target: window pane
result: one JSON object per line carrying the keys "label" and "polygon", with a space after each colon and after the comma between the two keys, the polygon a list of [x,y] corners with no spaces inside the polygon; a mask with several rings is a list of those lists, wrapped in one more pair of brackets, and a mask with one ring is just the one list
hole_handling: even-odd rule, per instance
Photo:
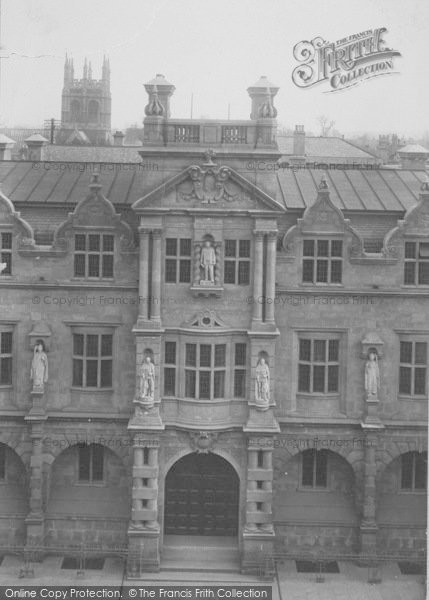
{"label": "window pane", "polygon": [[8,232],[4,232],[6,233],[2,233],[1,239],[2,245],[2,249],[12,249],[12,234]]}
{"label": "window pane", "polygon": [[245,378],[246,372],[243,370],[238,370],[236,369],[234,373],[234,397],[238,397],[242,398],[245,397]]}
{"label": "window pane", "polygon": [[176,274],[177,264],[176,260],[168,259],[166,259],[165,264],[165,281],[168,283],[176,283]]}
{"label": "window pane", "polygon": [[104,452],[104,448],[99,445],[91,445],[92,453],[92,481],[103,481],[103,474]]}
{"label": "window pane", "polygon": [[97,387],[98,383],[98,378],[97,380],[98,372],[98,360],[86,360],[86,386],[91,387]]}
{"label": "window pane", "polygon": [[210,367],[211,365],[211,346],[207,344],[201,344],[200,347],[200,359],[199,363],[200,367]]}
{"label": "window pane", "polygon": [[326,340],[314,340],[313,356],[313,360],[317,362],[324,362],[326,359]]}
{"label": "window pane", "polygon": [[172,342],[169,341],[165,342],[165,363],[170,364],[175,364],[176,362],[176,342]]}
{"label": "window pane", "polygon": [[185,373],[185,396],[191,398],[195,398],[196,384],[196,375],[195,371],[186,370]]}
{"label": "window pane", "polygon": [[105,277],[109,277],[109,278],[113,277],[113,255],[103,255],[102,260],[102,276]]}
{"label": "window pane", "polygon": [[327,451],[321,450],[315,452],[316,460],[316,479],[315,484],[319,487],[327,487],[327,460],[328,456]]}
{"label": "window pane", "polygon": [[418,283],[421,285],[429,285],[429,261],[424,261],[426,262],[419,262],[419,279]]}
{"label": "window pane", "polygon": [[89,234],[88,239],[88,249],[91,251],[100,251],[100,235]]}
{"label": "window pane", "polygon": [[225,394],[224,395],[225,381],[225,371],[215,371],[214,376],[214,398],[223,398]]}
{"label": "window pane", "polygon": [[427,242],[420,242],[419,247],[419,257],[422,258],[429,258],[429,243]]}
{"label": "window pane", "polygon": [[235,261],[230,261],[226,260],[228,261],[224,261],[224,283],[228,283],[233,284],[235,283]]}
{"label": "window pane", "polygon": [[98,353],[99,337],[98,335],[92,335],[90,334],[86,336],[86,355],[89,356],[98,356],[99,352]]}
{"label": "window pane", "polygon": [[416,342],[415,345],[415,364],[421,364],[426,365],[427,363],[427,343],[425,342]]}
{"label": "window pane", "polygon": [[113,335],[109,334],[103,334],[101,337],[101,356],[112,356]]}
{"label": "window pane", "polygon": [[173,368],[164,368],[164,395],[169,396],[174,396],[175,394],[175,369]]}
{"label": "window pane", "polygon": [[342,257],[342,241],[334,240],[331,243],[331,256],[334,257]]}
{"label": "window pane", "polygon": [[196,366],[196,344],[186,344],[186,351],[185,364],[188,366]]}
{"label": "window pane", "polygon": [[338,390],[338,378],[339,370],[337,365],[329,365],[328,368],[328,392],[337,392]]}
{"label": "window pane", "polygon": [[310,365],[304,364],[299,364],[298,373],[298,391],[303,392],[310,392]]}
{"label": "window pane", "polygon": [[211,371],[200,371],[199,376],[199,399],[210,399],[210,387]]}
{"label": "window pane", "polygon": [[228,257],[235,257],[236,255],[236,240],[225,240],[225,256]]}
{"label": "window pane", "polygon": [[317,256],[321,256],[325,257],[329,256],[329,241],[327,240],[318,240],[317,243]]}
{"label": "window pane", "polygon": [[12,273],[12,256],[10,252],[2,252],[1,255],[1,262],[6,264],[4,265],[6,265],[4,269],[2,270],[0,274],[3,275],[11,275]]}
{"label": "window pane", "polygon": [[88,276],[91,277],[99,277],[100,272],[99,268],[100,260],[100,255],[91,254],[89,255],[88,256]]}
{"label": "window pane", "polygon": [[0,383],[3,385],[12,385],[12,357],[2,357],[0,360]]}
{"label": "window pane", "polygon": [[427,483],[427,453],[426,452],[422,453],[415,453],[415,489],[422,489],[422,490],[426,489]]}
{"label": "window pane", "polygon": [[324,393],[325,389],[325,366],[319,366],[313,365],[313,392],[320,392]]}
{"label": "window pane", "polygon": [[302,339],[300,340],[299,341],[299,360],[308,361],[312,360],[311,359],[311,340],[307,339]]}
{"label": "window pane", "polygon": [[338,361],[339,359],[339,340],[329,340],[328,344],[328,360],[331,361]]}
{"label": "window pane", "polygon": [[1,354],[10,354],[12,351],[12,332],[2,332],[1,335]]}
{"label": "window pane", "polygon": [[86,249],[86,236],[82,234],[76,234],[75,237],[75,250],[81,251],[85,251]]}
{"label": "window pane", "polygon": [[412,369],[409,367],[402,367],[401,365],[400,370],[399,392],[403,394],[411,394],[411,375]]}
{"label": "window pane", "polygon": [[78,445],[79,459],[79,481],[90,481],[90,460],[91,456],[90,447],[86,445]]}
{"label": "window pane", "polygon": [[313,478],[314,460],[314,456],[315,450],[311,449],[312,450],[305,450],[302,454],[302,486],[313,486]]}
{"label": "window pane", "polygon": [[413,453],[409,452],[401,456],[401,489],[412,489],[413,471]]}
{"label": "window pane", "polygon": [[314,249],[315,243],[314,245],[314,240],[304,240],[303,245],[303,255],[306,256],[314,256]]}
{"label": "window pane", "polygon": [[166,255],[169,256],[176,256],[177,254],[177,239],[173,238],[167,238],[166,241]]}
{"label": "window pane", "polygon": [[426,368],[416,367],[414,373],[414,393],[420,395],[424,395],[426,392]]}
{"label": "window pane", "polygon": [[79,356],[83,356],[84,352],[84,335],[82,334],[74,334],[73,337],[73,354]]}
{"label": "window pane", "polygon": [[77,359],[73,359],[73,372],[72,385],[75,386],[82,387],[83,385],[83,360]]}
{"label": "window pane", "polygon": [[328,282],[328,261],[326,260],[317,260],[317,268],[316,281],[319,282]]}
{"label": "window pane", "polygon": [[74,257],[74,275],[77,277],[85,276],[85,255],[83,254],[75,254]]}
{"label": "window pane", "polygon": [[102,360],[100,368],[101,368],[100,379],[100,387],[112,387],[112,360]]}
{"label": "window pane", "polygon": [[331,260],[331,283],[341,283],[342,281],[342,261],[335,260]]}
{"label": "window pane", "polygon": [[113,252],[114,250],[114,236],[112,235],[103,235],[103,251],[106,252]]}
{"label": "window pane", "polygon": [[411,364],[412,362],[412,342],[400,342],[400,362],[403,363],[407,363]]}
{"label": "window pane", "polygon": [[239,261],[238,272],[238,284],[241,285],[249,285],[250,279],[250,262],[248,261]]}
{"label": "window pane", "polygon": [[239,257],[245,258],[249,258],[250,256],[250,240],[240,240],[239,243]]}
{"label": "window pane", "polygon": [[404,284],[409,285],[415,284],[415,277],[416,263],[414,262],[405,262],[404,265]]}
{"label": "window pane", "polygon": [[215,362],[214,366],[216,367],[220,367],[225,366],[226,354],[226,346],[227,345],[224,344],[220,345],[215,345]]}
{"label": "window pane", "polygon": [[247,348],[245,343],[236,343],[235,346],[235,365],[240,366],[245,366],[246,364],[246,350]]}
{"label": "window pane", "polygon": [[191,256],[191,239],[185,238],[181,239],[180,240],[180,255],[183,256]]}
{"label": "window pane", "polygon": [[6,478],[6,447],[3,443],[0,446],[0,479],[3,480]]}
{"label": "window pane", "polygon": [[186,259],[184,260],[180,260],[179,267],[179,282],[184,283],[189,283],[191,280],[191,261]]}
{"label": "window pane", "polygon": [[405,242],[405,258],[416,258],[416,243],[414,242]]}
{"label": "window pane", "polygon": [[314,261],[312,260],[303,260],[303,282],[307,282],[312,283],[314,278]]}

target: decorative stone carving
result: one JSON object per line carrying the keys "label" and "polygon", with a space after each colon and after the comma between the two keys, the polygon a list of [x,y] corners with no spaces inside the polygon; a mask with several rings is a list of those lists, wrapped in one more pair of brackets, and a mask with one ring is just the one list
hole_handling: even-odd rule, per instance
{"label": "decorative stone carving", "polygon": [[188,170],[192,186],[190,193],[178,190],[178,199],[183,200],[198,200],[203,204],[212,204],[222,200],[229,202],[239,199],[240,194],[231,192],[227,185],[228,180],[231,174],[231,170],[227,167],[223,166],[217,169],[214,163],[210,162],[203,166],[208,166],[205,170],[198,166],[191,166]]}
{"label": "decorative stone carving", "polygon": [[229,326],[217,315],[215,311],[209,309],[200,312],[196,315],[190,321],[183,323],[182,327],[186,328],[190,327],[195,328],[201,328],[205,329],[214,328],[229,328]]}
{"label": "decorative stone carving", "polygon": [[33,358],[31,366],[30,377],[33,384],[33,392],[43,393],[45,384],[48,380],[48,361],[44,344],[42,340],[37,340],[36,344],[34,348]]}
{"label": "decorative stone carving", "polygon": [[270,372],[269,367],[264,357],[260,357],[256,369],[255,387],[255,391],[256,405],[259,410],[265,410],[269,407],[270,397]]}
{"label": "decorative stone carving", "polygon": [[154,85],[150,97],[149,101],[145,109],[145,114],[148,116],[153,116],[162,117],[164,114],[164,108],[159,100],[158,95],[158,90],[156,85]]}
{"label": "decorative stone carving", "polygon": [[51,331],[48,324],[45,321],[41,320],[35,322],[32,329],[28,335],[29,339],[29,347],[32,351],[36,344],[42,342],[44,347],[45,351],[49,351],[50,347]]}
{"label": "decorative stone carving", "polygon": [[206,454],[212,451],[214,445],[218,438],[218,433],[212,432],[202,431],[197,432],[191,432],[190,435],[191,441],[191,445],[194,451],[198,453]]}

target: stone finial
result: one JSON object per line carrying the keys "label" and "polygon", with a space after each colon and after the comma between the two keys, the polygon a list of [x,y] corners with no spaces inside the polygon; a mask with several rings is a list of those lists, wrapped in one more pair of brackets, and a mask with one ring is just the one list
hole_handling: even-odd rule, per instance
{"label": "stone finial", "polygon": [[163,106],[159,100],[158,96],[158,92],[157,85],[154,85],[150,97],[148,104],[145,108],[145,112],[146,116],[163,116],[165,111]]}
{"label": "stone finial", "polygon": [[102,188],[102,184],[100,182],[100,173],[97,171],[92,174],[90,182],[89,187],[91,190],[96,192]]}
{"label": "stone finial", "polygon": [[204,166],[215,166],[216,164],[213,159],[217,158],[216,157],[216,152],[212,149],[210,148],[204,152],[204,157],[205,159]]}
{"label": "stone finial", "polygon": [[323,175],[319,184],[318,189],[318,190],[322,191],[326,191],[329,190],[329,186],[325,175]]}
{"label": "stone finial", "polygon": [[277,109],[273,106],[272,97],[271,93],[270,88],[267,88],[267,93],[265,101],[261,104],[258,110],[258,116],[261,118],[275,118],[277,115]]}

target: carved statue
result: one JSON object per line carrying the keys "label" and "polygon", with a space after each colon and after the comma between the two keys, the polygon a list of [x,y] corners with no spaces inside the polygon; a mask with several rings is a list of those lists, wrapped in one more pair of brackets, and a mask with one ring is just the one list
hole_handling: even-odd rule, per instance
{"label": "carved statue", "polygon": [[201,250],[200,263],[201,266],[204,270],[204,282],[214,283],[214,270],[216,263],[216,257],[215,250],[209,240],[206,240]]}
{"label": "carved statue", "polygon": [[270,399],[270,372],[269,367],[264,358],[260,358],[260,359],[256,368],[256,401],[260,403],[268,404]]}
{"label": "carved statue", "polygon": [[45,352],[43,343],[39,341],[35,344],[30,376],[33,383],[33,389],[44,390],[44,385],[48,380],[48,361],[47,356]]}
{"label": "carved statue", "polygon": [[377,399],[378,395],[378,391],[380,386],[380,376],[378,362],[378,357],[376,352],[370,351],[368,355],[368,359],[365,365],[365,388],[367,399]]}
{"label": "carved statue", "polygon": [[155,381],[155,368],[149,356],[146,356],[141,366],[140,371],[140,397],[145,398],[153,399],[154,395]]}

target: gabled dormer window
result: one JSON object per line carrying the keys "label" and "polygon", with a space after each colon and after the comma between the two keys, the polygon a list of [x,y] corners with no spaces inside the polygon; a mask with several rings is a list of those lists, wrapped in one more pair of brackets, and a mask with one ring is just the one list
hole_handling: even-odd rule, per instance
{"label": "gabled dormer window", "polygon": [[12,275],[12,232],[3,232],[0,234],[1,238],[1,246],[0,275]]}
{"label": "gabled dormer window", "polygon": [[429,241],[423,242],[405,242],[404,263],[404,285],[429,285]]}
{"label": "gabled dormer window", "polygon": [[320,283],[329,284],[342,284],[343,255],[343,244],[342,240],[311,239],[303,239],[303,246],[302,282],[316,284]]}
{"label": "gabled dormer window", "polygon": [[111,279],[114,275],[114,235],[108,234],[81,233],[75,235],[74,264],[74,276],[79,277],[99,279]]}

